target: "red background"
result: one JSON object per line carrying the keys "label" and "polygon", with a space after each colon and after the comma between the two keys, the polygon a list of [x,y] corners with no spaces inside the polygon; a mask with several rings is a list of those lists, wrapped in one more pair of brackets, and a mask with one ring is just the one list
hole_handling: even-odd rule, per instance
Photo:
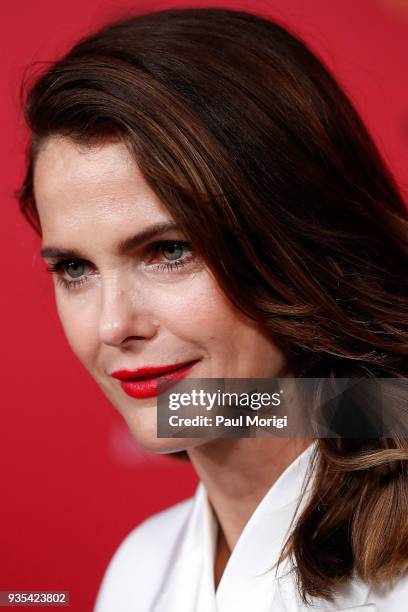
{"label": "red background", "polygon": [[[182,2],[114,2],[110,0],[17,0],[2,4],[0,43],[4,65],[1,86],[1,204],[2,208],[0,320],[1,332],[1,434],[0,451],[1,487],[0,556],[0,590],[70,590],[72,611],[91,611],[102,575],[111,555],[124,536],[145,517],[193,494],[197,479],[189,464],[142,451],[129,435],[126,425],[70,351],[56,314],[51,283],[38,254],[41,243],[21,217],[12,195],[23,175],[25,134],[18,102],[18,89],[24,67],[31,62],[56,59],[79,36],[130,9],[152,9],[186,5]],[[408,91],[407,78],[408,40],[408,0],[329,0],[272,0],[255,2],[190,2],[190,6],[223,6],[257,11],[290,25],[330,67],[357,106],[406,196],[408,185]]]}

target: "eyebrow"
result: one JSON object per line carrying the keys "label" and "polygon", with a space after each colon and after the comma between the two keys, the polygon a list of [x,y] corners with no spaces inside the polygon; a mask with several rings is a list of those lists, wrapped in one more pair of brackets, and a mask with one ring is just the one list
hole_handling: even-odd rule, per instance
{"label": "eyebrow", "polygon": [[[153,225],[132,236],[120,241],[116,247],[116,251],[119,255],[123,255],[146,242],[171,230],[179,230],[178,225],[174,222],[166,222]],[[46,246],[41,249],[40,256],[44,258],[53,257],[69,257],[81,259],[86,259],[80,251],[73,249],[66,249],[50,246]]]}

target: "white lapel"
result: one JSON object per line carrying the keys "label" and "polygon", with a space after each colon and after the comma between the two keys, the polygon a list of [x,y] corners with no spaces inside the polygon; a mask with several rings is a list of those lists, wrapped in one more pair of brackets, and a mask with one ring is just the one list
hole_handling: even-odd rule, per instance
{"label": "white lapel", "polygon": [[315,444],[311,444],[280,476],[262,500],[247,523],[238,540],[228,561],[216,593],[217,604],[219,612],[234,610],[259,610],[263,612],[272,610],[275,593],[277,575],[274,566],[277,561],[297,505]]}
{"label": "white lapel", "polygon": [[[288,562],[283,563],[277,572],[274,566],[277,560],[291,524],[316,443],[313,443],[284,471],[265,496],[247,523],[229,559],[216,592],[213,575],[215,547],[218,525],[208,500],[205,488],[200,481],[195,494],[192,510],[183,536],[169,564],[169,571],[165,577],[152,612],[247,612],[251,610],[262,612],[369,612],[376,612],[376,606],[368,600],[369,587],[357,579],[351,581],[338,595],[334,604],[315,600],[313,608],[304,607],[299,600],[293,575],[288,571]],[[312,479],[304,492],[298,513],[302,511],[312,484]]]}
{"label": "white lapel", "polygon": [[301,602],[292,573],[288,572],[289,562],[286,560],[282,566],[282,570],[279,574],[273,604],[269,612],[309,612],[313,611],[318,612],[376,612],[377,606],[370,600],[370,587],[357,578],[354,578],[337,592],[334,603],[316,599],[312,600],[312,607],[306,605]]}
{"label": "white lapel", "polygon": [[205,489],[201,481],[197,487],[190,516],[182,540],[178,546],[173,559],[170,559],[169,570],[161,587],[159,595],[153,607],[151,612],[217,612],[215,605],[213,565],[215,550],[216,521],[210,509]]}
{"label": "white lapel", "polygon": [[292,520],[299,516],[307,501],[313,482],[313,476],[305,487],[306,477],[318,443],[314,442],[284,471],[262,500],[246,525],[228,561],[216,593],[217,608],[219,612],[246,612],[253,609],[262,612],[304,612],[314,610],[321,612],[340,612],[344,611],[375,612],[376,607],[368,601],[369,586],[357,579],[353,580],[339,592],[333,604],[315,600],[313,608],[302,605],[299,599],[293,574],[287,572],[288,560],[277,570],[275,566],[287,536],[290,532]]}

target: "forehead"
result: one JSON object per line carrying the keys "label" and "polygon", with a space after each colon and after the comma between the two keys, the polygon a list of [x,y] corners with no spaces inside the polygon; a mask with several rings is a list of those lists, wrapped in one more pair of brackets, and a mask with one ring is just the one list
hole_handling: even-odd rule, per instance
{"label": "forehead", "polygon": [[137,164],[123,142],[111,142],[100,145],[89,146],[79,145],[67,138],[59,136],[51,136],[40,148],[34,168],[34,194],[44,234],[61,226],[75,226],[80,223],[89,222],[96,224],[105,221],[123,223],[124,219],[147,220],[153,215],[160,220],[169,218],[169,213],[146,183]]}

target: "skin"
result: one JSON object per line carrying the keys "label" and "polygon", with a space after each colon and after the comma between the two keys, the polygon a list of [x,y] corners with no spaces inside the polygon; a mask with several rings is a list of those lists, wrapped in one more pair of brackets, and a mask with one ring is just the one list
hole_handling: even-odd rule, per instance
{"label": "skin", "polygon": [[[70,347],[124,419],[137,442],[151,452],[162,453],[186,450],[207,491],[220,526],[220,532],[215,563],[215,580],[217,584],[230,554],[244,526],[261,499],[279,475],[308,444],[309,440],[282,438],[232,439],[158,438],[156,434],[156,398],[136,399],[128,396],[111,375],[113,371],[198,359],[189,376],[197,378],[270,378],[290,375],[286,357],[258,326],[235,309],[225,297],[210,271],[189,246],[179,256],[186,265],[171,271],[156,268],[158,264],[169,262],[167,250],[152,250],[152,243],[161,240],[186,240],[180,230],[171,230],[124,254],[117,251],[118,242],[154,224],[173,220],[170,213],[145,182],[136,163],[123,143],[113,142],[96,147],[80,146],[63,137],[52,136],[42,146],[35,164],[34,191],[43,234],[43,247],[56,247],[79,251],[82,259],[77,261],[83,284],[69,289],[61,284],[61,280],[75,280],[66,269],[53,274],[57,310]],[[45,258],[48,264],[73,257]]]}

